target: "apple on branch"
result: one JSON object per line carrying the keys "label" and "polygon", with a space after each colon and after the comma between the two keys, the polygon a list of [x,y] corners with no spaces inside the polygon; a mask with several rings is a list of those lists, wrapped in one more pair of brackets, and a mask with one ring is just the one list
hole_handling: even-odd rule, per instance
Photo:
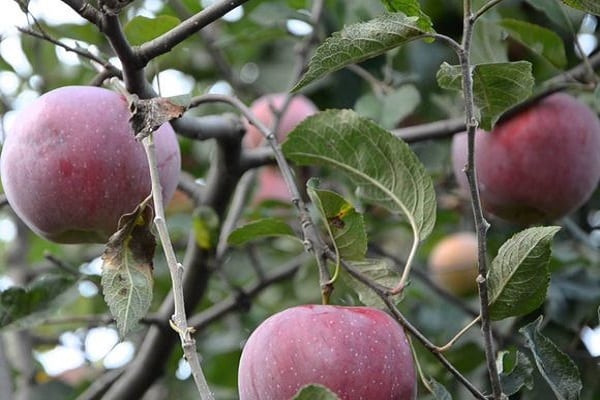
{"label": "apple on branch", "polygon": [[[35,232],[46,239],[61,243],[104,242],[117,230],[119,218],[124,214],[132,212],[152,191],[147,158],[142,144],[136,140],[129,122],[130,115],[126,98],[118,93],[98,87],[71,86],[56,89],[44,94],[19,112],[7,134],[0,160],[0,170],[3,187],[10,205],[17,215]],[[163,199],[168,202],[176,189],[180,171],[180,152],[176,134],[167,122],[154,133],[155,145]]]}
{"label": "apple on branch", "polygon": [[[475,137],[475,163],[483,207],[488,213],[510,222],[526,225],[548,222],[568,215],[586,202],[595,190],[600,179],[600,122],[596,114],[587,106],[568,94],[556,93],[544,98],[498,124],[491,132],[477,131]],[[466,191],[468,187],[463,169],[467,159],[467,141],[466,132],[454,136],[452,144],[453,167],[458,184]]]}
{"label": "apple on branch", "polygon": [[381,400],[385,399],[412,400],[416,398],[417,380],[410,347],[402,327],[384,311],[367,307],[350,307],[326,305],[305,305],[287,309],[268,318],[254,331],[244,346],[239,366],[238,384],[240,400],[277,400],[290,399],[304,386],[310,384],[320,384],[334,392],[342,400]]}

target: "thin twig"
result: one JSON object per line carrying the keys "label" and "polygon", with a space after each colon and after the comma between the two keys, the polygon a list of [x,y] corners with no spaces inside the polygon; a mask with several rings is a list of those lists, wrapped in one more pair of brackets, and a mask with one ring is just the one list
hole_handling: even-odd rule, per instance
{"label": "thin twig", "polygon": [[209,388],[201,367],[194,339],[191,334],[193,330],[188,327],[183,292],[183,266],[178,261],[170,238],[166,221],[161,186],[152,133],[143,139],[149,166],[152,184],[152,190],[155,213],[154,221],[167,262],[172,280],[172,291],[174,298],[174,313],[171,320],[173,329],[179,334],[181,343],[186,359],[190,366],[201,400],[213,400],[214,396]]}
{"label": "thin twig", "polygon": [[460,51],[457,52],[461,65],[463,90],[465,101],[465,121],[468,137],[468,159],[465,173],[466,173],[470,189],[472,206],[478,242],[478,255],[479,275],[477,279],[479,291],[481,324],[487,367],[494,400],[501,400],[505,397],[502,391],[496,361],[496,357],[488,308],[489,304],[487,282],[487,232],[490,224],[484,218],[476,175],[475,153],[475,144],[474,137],[477,129],[478,123],[475,117],[474,106],[472,69],[470,62],[470,56],[473,27],[475,22],[473,13],[471,0],[463,0],[463,34]]}

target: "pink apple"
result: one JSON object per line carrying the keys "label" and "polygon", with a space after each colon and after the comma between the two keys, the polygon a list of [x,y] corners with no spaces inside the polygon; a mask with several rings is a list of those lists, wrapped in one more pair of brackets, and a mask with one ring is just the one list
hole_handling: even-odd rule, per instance
{"label": "pink apple", "polygon": [[[479,130],[476,134],[476,164],[482,203],[487,212],[505,220],[525,225],[556,220],[573,212],[589,199],[600,179],[600,122],[595,113],[584,104],[568,94],[558,93],[544,98],[506,121],[499,123],[490,134]],[[462,170],[466,160],[467,148],[466,133],[455,135],[452,145],[453,165],[457,180],[462,187],[466,189],[466,179]]]}
{"label": "pink apple", "polygon": [[326,386],[344,400],[410,400],[416,398],[416,377],[411,351],[403,329],[385,312],[373,308],[312,305],[306,305],[291,308],[274,315],[263,322],[252,334],[244,347],[239,366],[238,386],[241,400],[278,400],[291,399],[300,388],[308,384],[318,384]]}
{"label": "pink apple", "polygon": [[[291,201],[291,196],[286,184],[277,167],[270,166],[260,169],[257,178],[257,189],[253,201],[257,203],[266,199],[274,199],[284,201]],[[293,129],[307,117],[318,112],[317,107],[306,97],[302,95],[294,95],[280,121],[276,135],[278,141],[282,142]],[[263,96],[254,101],[250,107],[258,119],[270,129],[274,128],[276,116],[274,110],[281,111],[288,95],[284,93],[277,93]],[[245,119],[245,124],[247,131],[243,141],[246,147],[253,148],[258,147],[263,141],[264,136],[251,124]]]}
{"label": "pink apple", "polygon": [[[13,210],[30,228],[44,238],[61,243],[104,242],[117,228],[120,216],[133,210],[151,191],[150,177],[145,152],[141,143],[135,140],[130,124],[127,100],[121,95],[109,90],[97,87],[71,86],[53,90],[43,95],[18,113],[7,135],[1,154],[0,169],[4,191]],[[163,199],[168,202],[177,187],[180,169],[180,155],[178,141],[170,125],[166,123],[154,134]]]}
{"label": "pink apple", "polygon": [[[309,116],[317,113],[318,109],[309,99],[302,95],[294,95],[281,119],[276,135],[278,141],[283,141],[289,132],[293,130],[299,123]],[[250,108],[257,118],[270,129],[274,128],[276,116],[274,110],[280,112],[288,95],[284,93],[277,93],[263,96],[257,99],[251,104]],[[247,131],[244,140],[246,146],[252,148],[259,146],[263,141],[264,136],[257,129],[245,119],[245,124]]]}
{"label": "pink apple", "polygon": [[291,195],[283,176],[277,168],[272,166],[267,166],[259,170],[257,176],[257,189],[252,200],[256,203],[266,200],[277,200],[285,202],[289,202],[291,199]]}

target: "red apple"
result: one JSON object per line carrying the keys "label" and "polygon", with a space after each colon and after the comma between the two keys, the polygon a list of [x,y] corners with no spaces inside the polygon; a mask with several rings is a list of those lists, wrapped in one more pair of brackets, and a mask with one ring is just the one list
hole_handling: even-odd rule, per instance
{"label": "red apple", "polygon": [[[43,95],[18,113],[12,126],[9,130],[1,154],[0,169],[3,186],[10,205],[18,216],[34,231],[44,238],[60,243],[103,242],[116,231],[120,216],[133,210],[152,191],[145,152],[141,143],[135,140],[130,124],[127,100],[121,95],[109,90],[96,87],[72,86],[53,90]],[[180,155],[178,141],[170,125],[166,123],[154,133],[163,199],[167,203],[177,187],[180,169]]]}
{"label": "red apple", "polygon": [[[302,95],[294,95],[282,116],[276,134],[277,141],[283,141],[289,132],[293,130],[299,123],[309,116],[317,113],[318,109],[309,99]],[[258,119],[270,129],[274,128],[274,126],[276,116],[274,110],[280,112],[288,95],[284,93],[277,93],[260,97],[251,104],[250,109]],[[252,148],[259,146],[263,141],[264,137],[257,128],[245,120],[245,124],[247,131],[244,140],[246,146]]]}
{"label": "red apple", "polygon": [[434,246],[428,258],[428,263],[431,279],[441,287],[454,295],[461,296],[472,294],[477,291],[476,279],[478,275],[478,243],[476,235],[472,232],[457,232],[445,237]]}
{"label": "red apple", "polygon": [[382,400],[386,399],[407,400],[416,398],[416,375],[409,344],[402,328],[385,312],[370,307],[352,307],[313,305],[305,305],[291,308],[276,314],[264,321],[252,334],[244,347],[239,366],[238,386],[241,400],[279,400],[290,399],[306,384],[318,384],[326,386],[344,400]]}
{"label": "red apple", "polygon": [[[594,112],[572,96],[562,93],[557,93],[545,98],[499,124],[489,133],[478,131],[475,137],[476,165],[482,204],[487,212],[508,221],[526,225],[555,220],[569,214],[581,206],[590,198],[600,179],[600,122]],[[466,160],[467,149],[466,133],[454,135],[452,147],[453,165],[457,180],[462,187],[466,188],[466,179],[462,170]]]}

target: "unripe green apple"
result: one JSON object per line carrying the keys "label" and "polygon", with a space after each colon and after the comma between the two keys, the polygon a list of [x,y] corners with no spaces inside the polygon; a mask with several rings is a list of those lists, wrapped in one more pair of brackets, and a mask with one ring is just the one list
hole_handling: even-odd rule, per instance
{"label": "unripe green apple", "polygon": [[[588,107],[570,95],[558,93],[544,98],[499,124],[489,133],[477,131],[475,137],[476,165],[482,205],[487,212],[507,221],[525,225],[547,222],[561,218],[576,210],[590,198],[600,179],[600,122],[596,114]],[[457,180],[462,187],[466,188],[466,179],[462,171],[467,157],[467,146],[466,133],[454,135],[452,146],[453,166]]]}
{"label": "unripe green apple", "polygon": [[385,399],[412,400],[416,398],[416,376],[410,347],[402,327],[385,312],[370,307],[349,307],[325,305],[305,305],[287,309],[268,318],[253,332],[244,347],[239,365],[238,384],[240,400],[276,400],[291,399],[301,387],[310,384],[319,384],[325,386],[338,395],[341,400],[381,400]]}
{"label": "unripe green apple", "polygon": [[472,294],[477,291],[476,279],[478,275],[478,243],[476,235],[472,232],[458,232],[445,237],[435,245],[430,254],[428,260],[428,265],[431,279],[437,284],[451,293],[458,296],[463,296]]}
{"label": "unripe green apple", "polygon": [[[117,229],[120,216],[133,210],[151,191],[150,175],[143,145],[135,139],[129,120],[128,103],[124,96],[103,88],[80,86],[71,86],[56,89],[44,94],[19,112],[8,132],[1,154],[0,169],[2,183],[9,202],[16,214],[35,232],[46,239],[61,243],[104,242]],[[177,187],[180,170],[180,153],[177,139],[170,125],[165,123],[154,134],[163,199],[167,203]]]}

